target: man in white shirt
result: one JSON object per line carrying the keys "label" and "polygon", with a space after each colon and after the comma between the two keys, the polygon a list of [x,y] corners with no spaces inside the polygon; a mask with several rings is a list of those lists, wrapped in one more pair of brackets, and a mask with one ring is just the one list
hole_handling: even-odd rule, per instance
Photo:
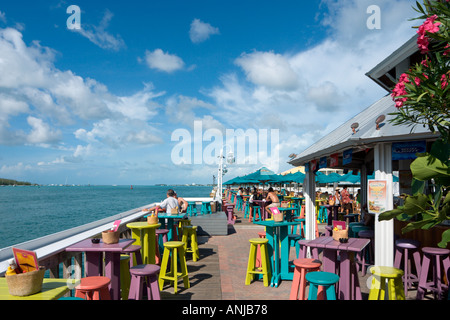
{"label": "man in white shirt", "polygon": [[163,202],[158,205],[154,207],[149,209],[149,211],[153,211],[155,210],[156,212],[160,211],[164,212],[165,211],[167,215],[171,215],[172,213],[171,214],[172,209],[176,208],[178,211],[178,201],[175,197],[175,193],[174,190],[170,189],[167,192],[167,197]]}

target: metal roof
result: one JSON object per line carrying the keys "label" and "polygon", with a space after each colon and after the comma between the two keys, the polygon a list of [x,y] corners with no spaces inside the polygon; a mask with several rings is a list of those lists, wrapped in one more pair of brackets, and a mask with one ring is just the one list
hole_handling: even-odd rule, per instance
{"label": "metal roof", "polygon": [[[288,163],[295,166],[303,165],[309,161],[333,154],[343,152],[344,150],[358,148],[365,149],[381,142],[407,141],[425,139],[433,139],[437,137],[437,134],[432,134],[428,128],[424,128],[420,126],[413,127],[404,125],[394,125],[388,121],[394,118],[390,113],[398,111],[390,94],[388,94],[325,136],[292,159]],[[385,115],[385,120],[380,125],[380,129],[377,131],[375,121],[381,115]],[[351,125],[356,122],[359,124],[356,134],[352,132]]]}

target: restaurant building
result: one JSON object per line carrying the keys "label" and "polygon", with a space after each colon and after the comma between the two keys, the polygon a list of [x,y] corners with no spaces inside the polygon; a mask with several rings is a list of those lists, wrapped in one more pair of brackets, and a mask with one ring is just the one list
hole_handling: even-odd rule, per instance
{"label": "restaurant building", "polygon": [[[315,238],[315,172],[324,166],[335,169],[351,170],[361,173],[361,204],[368,204],[368,183],[367,176],[375,172],[375,180],[381,180],[386,181],[386,211],[394,209],[393,184],[393,171],[399,171],[400,194],[405,193],[410,193],[411,176],[410,165],[415,157],[415,153],[429,151],[432,143],[438,136],[422,126],[393,125],[390,120],[396,117],[390,114],[397,111],[395,104],[390,94],[398,78],[414,64],[421,61],[423,57],[418,50],[416,42],[418,38],[415,36],[408,41],[366,74],[370,78],[387,91],[386,95],[318,141],[292,159],[287,162],[294,166],[306,166],[306,175],[303,187],[305,200],[306,236],[308,240]],[[393,219],[388,221],[379,221],[375,214],[375,265],[384,266],[393,266],[394,260],[394,223],[398,222]]]}

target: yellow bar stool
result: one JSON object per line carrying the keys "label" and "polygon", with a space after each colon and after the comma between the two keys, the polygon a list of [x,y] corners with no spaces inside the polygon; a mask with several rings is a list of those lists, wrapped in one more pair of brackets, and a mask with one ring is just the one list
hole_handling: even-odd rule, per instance
{"label": "yellow bar stool", "polygon": [[[166,280],[173,282],[175,295],[178,291],[178,282],[179,278],[183,279],[184,288],[186,289],[190,288],[186,259],[185,260],[184,242],[180,241],[169,241],[164,243],[164,251],[159,278],[159,282],[160,290],[162,291]],[[169,257],[172,256],[171,260],[170,271],[167,270],[169,263]],[[181,268],[181,272],[178,272],[178,258]]]}
{"label": "yellow bar stool", "polygon": [[397,268],[384,266],[375,266],[370,268],[370,272],[372,273],[372,283],[370,289],[369,296],[369,300],[385,300],[385,289],[387,284],[388,296],[389,300],[405,300],[405,294],[404,294],[402,278],[404,273],[403,270]]}
{"label": "yellow bar stool", "polygon": [[[253,238],[249,239],[250,245],[250,250],[247,271],[246,276],[245,285],[250,285],[253,280],[255,279],[255,275],[263,275],[263,280],[264,286],[268,287],[271,277],[271,271],[267,245],[269,240],[266,238]],[[256,262],[258,245],[259,245],[261,260],[261,267],[256,266]]]}
{"label": "yellow bar stool", "polygon": [[126,254],[121,254],[120,259],[120,280],[121,296],[122,300],[128,300],[129,290],[130,289],[131,277],[129,269],[130,267],[130,256]]}
{"label": "yellow bar stool", "polygon": [[191,220],[189,219],[180,219],[179,221],[178,219],[177,230],[176,228],[177,235],[177,239],[175,240],[179,240],[182,239],[183,231],[183,227],[187,226],[191,226]]}
{"label": "yellow bar stool", "polygon": [[182,241],[185,245],[184,244],[185,253],[192,253],[192,258],[195,263],[199,258],[199,251],[197,237],[197,226],[184,226],[183,228],[183,232]]}

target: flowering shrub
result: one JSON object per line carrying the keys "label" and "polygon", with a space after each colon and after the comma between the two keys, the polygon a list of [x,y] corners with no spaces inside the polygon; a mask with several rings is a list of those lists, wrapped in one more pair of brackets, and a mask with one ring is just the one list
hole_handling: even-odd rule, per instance
{"label": "flowering shrub", "polygon": [[[391,94],[397,108],[397,112],[392,114],[396,117],[391,121],[396,125],[406,125],[411,126],[422,125],[434,133],[439,133],[440,137],[433,143],[430,152],[419,154],[410,166],[413,177],[412,184],[413,195],[404,195],[404,204],[395,209],[379,214],[379,221],[396,218],[400,220],[409,222],[401,232],[405,233],[416,229],[430,229],[446,220],[450,220],[450,108],[448,94],[449,90],[450,66],[450,38],[449,34],[450,20],[450,0],[432,1],[424,0],[423,6],[416,2],[416,11],[422,14],[418,19],[425,20],[418,28],[417,46],[423,56],[422,61],[414,65],[400,77]],[[450,228],[442,233],[442,239],[438,246],[445,248],[450,241]],[[425,194],[425,184],[429,180],[434,186],[435,194]]]}

